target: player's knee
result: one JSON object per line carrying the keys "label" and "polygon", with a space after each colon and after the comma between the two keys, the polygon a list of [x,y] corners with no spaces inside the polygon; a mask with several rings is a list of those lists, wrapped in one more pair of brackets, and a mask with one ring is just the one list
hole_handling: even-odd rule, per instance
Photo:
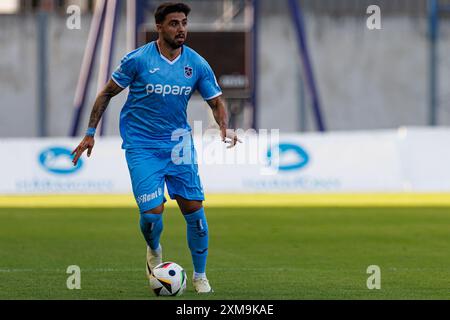
{"label": "player's knee", "polygon": [[203,208],[203,201],[193,200],[188,200],[180,196],[175,196],[175,198],[181,211],[183,215],[187,215],[198,211]]}
{"label": "player's knee", "polygon": [[184,215],[192,214],[193,213],[198,211],[203,208],[203,205],[201,201],[190,201],[184,203],[182,208],[181,209]]}
{"label": "player's knee", "polygon": [[161,204],[161,205],[150,210],[143,213],[144,214],[162,214],[164,210],[164,204]]}

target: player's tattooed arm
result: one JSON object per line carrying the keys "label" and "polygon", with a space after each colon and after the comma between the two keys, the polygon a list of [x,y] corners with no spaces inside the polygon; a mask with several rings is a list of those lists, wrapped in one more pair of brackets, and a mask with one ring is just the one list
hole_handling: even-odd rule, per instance
{"label": "player's tattooed arm", "polygon": [[226,107],[224,102],[222,98],[220,96],[208,101],[207,102],[211,108],[215,119],[221,130],[222,131],[226,130],[228,127],[228,115]]}
{"label": "player's tattooed arm", "polygon": [[93,108],[91,112],[89,123],[89,128],[96,128],[111,99],[122,91],[124,89],[119,86],[112,80],[109,81],[102,91],[98,95],[94,104]]}
{"label": "player's tattooed arm", "polygon": [[[94,104],[90,117],[89,124],[89,128],[96,128],[111,99],[122,91],[124,89],[119,86],[111,79],[104,88],[98,95]],[[86,135],[77,147],[73,150],[72,154],[74,157],[72,162],[76,166],[79,159],[83,153],[87,150],[88,158],[91,154],[95,143],[94,135]]]}
{"label": "player's tattooed arm", "polygon": [[233,129],[228,129],[228,115],[225,103],[220,96],[215,98],[208,101],[207,102],[211,108],[215,119],[220,128],[222,141],[229,144],[228,148],[234,147],[238,142],[243,143],[237,136]]}

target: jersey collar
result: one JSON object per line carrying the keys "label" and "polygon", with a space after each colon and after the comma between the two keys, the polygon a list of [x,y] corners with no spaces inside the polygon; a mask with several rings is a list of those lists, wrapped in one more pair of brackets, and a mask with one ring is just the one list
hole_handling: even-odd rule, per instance
{"label": "jersey collar", "polygon": [[181,57],[184,51],[184,44],[181,48],[181,52],[177,58],[176,58],[172,61],[165,57],[161,52],[158,45],[157,41],[155,41],[155,47],[161,58],[165,61],[171,65],[174,65]]}

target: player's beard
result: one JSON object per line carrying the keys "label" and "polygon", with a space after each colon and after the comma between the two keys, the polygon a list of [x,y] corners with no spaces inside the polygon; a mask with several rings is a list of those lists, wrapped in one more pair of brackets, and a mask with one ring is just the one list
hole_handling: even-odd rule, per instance
{"label": "player's beard", "polygon": [[179,38],[177,36],[173,39],[172,39],[168,37],[164,36],[164,41],[173,49],[178,49],[183,46],[185,41],[186,37],[182,38],[182,41],[177,41]]}

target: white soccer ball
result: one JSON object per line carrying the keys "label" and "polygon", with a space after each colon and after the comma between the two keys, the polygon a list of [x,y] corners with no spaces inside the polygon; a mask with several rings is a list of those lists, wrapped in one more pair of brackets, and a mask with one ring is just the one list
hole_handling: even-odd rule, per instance
{"label": "white soccer ball", "polygon": [[150,286],[151,288],[157,296],[181,296],[185,290],[186,286],[187,278],[185,270],[179,265],[173,262],[163,262],[155,267],[152,271],[150,278]]}

